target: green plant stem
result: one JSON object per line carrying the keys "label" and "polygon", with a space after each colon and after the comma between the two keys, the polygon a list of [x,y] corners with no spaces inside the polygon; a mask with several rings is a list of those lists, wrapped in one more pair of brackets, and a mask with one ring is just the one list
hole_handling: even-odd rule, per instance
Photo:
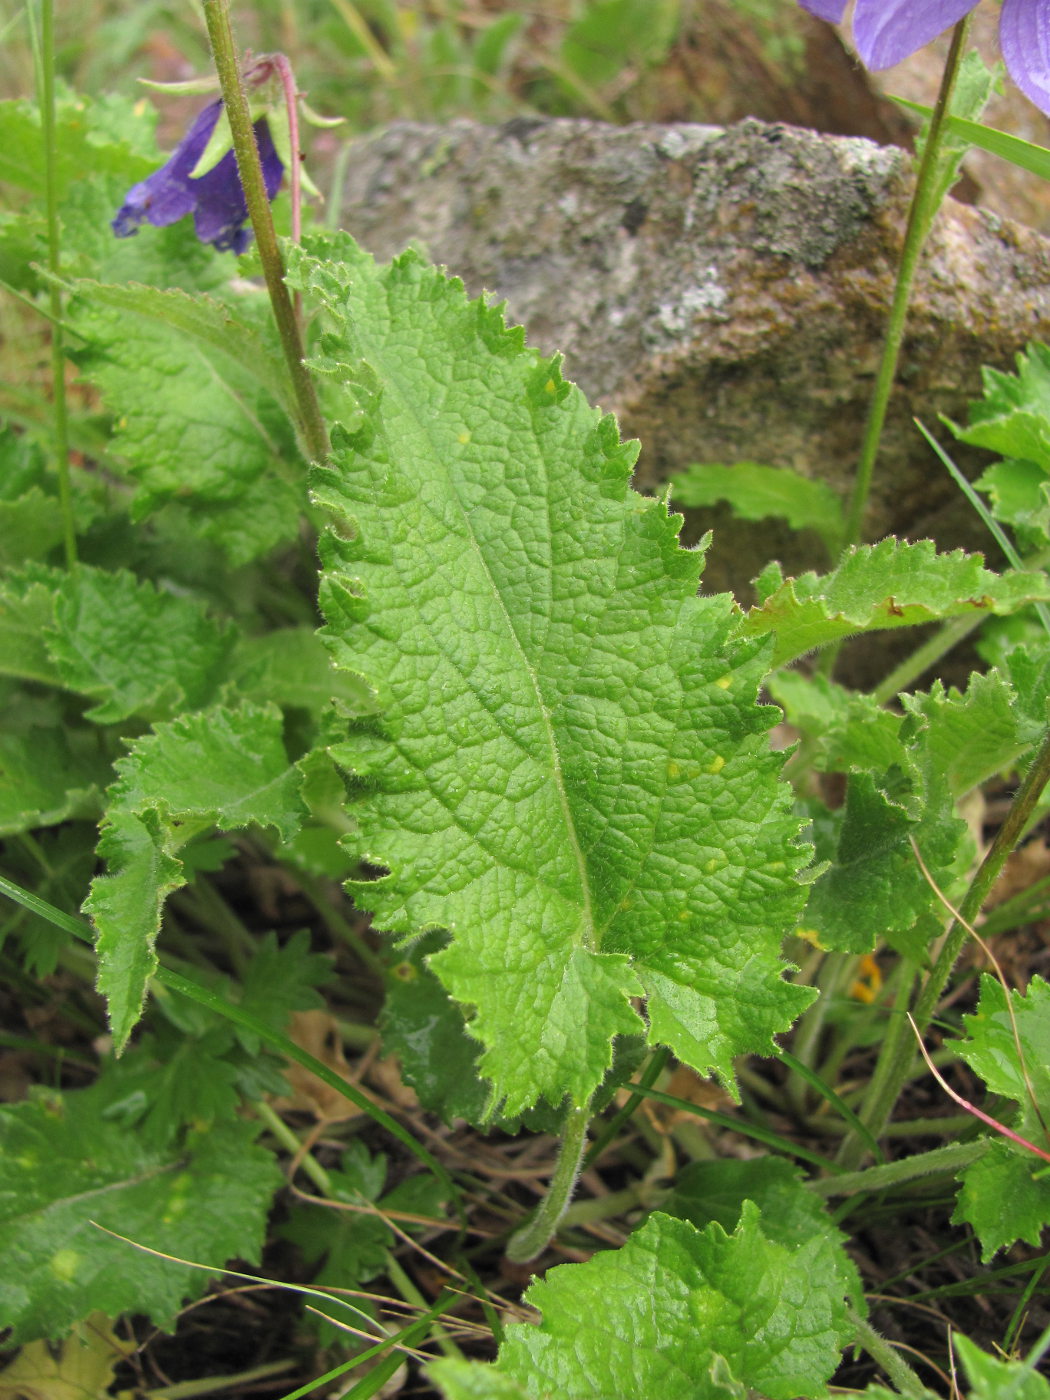
{"label": "green plant stem", "polygon": [[[655,1208],[655,1193],[646,1193],[643,1187],[628,1187],[602,1196],[573,1202],[567,1209],[561,1221],[562,1226],[566,1228],[600,1223],[606,1220],[615,1219],[633,1210]],[[666,1188],[661,1194],[667,1196]]]}
{"label": "green plant stem", "polygon": [[935,633],[900,662],[871,692],[872,698],[880,705],[886,704],[907,688],[927,670],[937,663],[944,655],[973,632],[986,620],[986,615],[953,618],[942,624]]}
{"label": "green plant stem", "polygon": [[918,260],[943,196],[938,179],[938,160],[946,130],[946,119],[969,31],[970,19],[969,14],[955,25],[949,52],[918,168],[884,340],[882,353],[866,424],[844,532],[844,548],[859,543],[874,470],[890,397],[896,375]]}
{"label": "green plant stem", "polygon": [[[908,1077],[914,1053],[914,1034],[905,1014],[912,994],[915,976],[913,963],[902,959],[900,966],[900,979],[893,1009],[872,1078],[864,1096],[864,1105],[858,1117],[871,1136],[878,1139],[890,1108],[879,1118],[872,1106],[888,1102],[891,1108]],[[840,1167],[850,1171],[858,1167],[867,1149],[866,1140],[854,1131],[844,1138],[835,1160]],[[896,1079],[896,1067],[902,1058],[904,1067],[900,1080]],[[891,1082],[894,1086],[890,1099],[888,1086]]]}
{"label": "green plant stem", "polygon": [[807,1187],[821,1197],[852,1196],[862,1192],[869,1193],[878,1192],[927,1177],[954,1174],[979,1160],[987,1153],[991,1145],[988,1139],[980,1138],[970,1142],[955,1143],[888,1163],[876,1165],[863,1170],[830,1177],[809,1179]]}
{"label": "green plant stem", "polygon": [[332,1184],[328,1173],[310,1152],[303,1152],[303,1145],[295,1134],[268,1103],[263,1100],[257,1100],[252,1102],[252,1110],[284,1148],[290,1152],[323,1196],[332,1197]]}
{"label": "green plant stem", "polygon": [[529,1262],[542,1252],[556,1232],[559,1223],[570,1203],[577,1178],[580,1171],[587,1140],[587,1131],[589,1120],[589,1107],[574,1107],[569,1109],[562,1137],[562,1143],[557,1162],[547,1193],[534,1214],[511,1238],[506,1251],[508,1259],[517,1263]]}
{"label": "green plant stem", "polygon": [[[898,1138],[961,1135],[976,1125],[973,1116],[967,1113],[902,1120],[888,1123],[883,1130],[883,1137]],[[813,1131],[828,1134],[844,1134],[850,1130],[849,1123],[825,1114],[812,1114],[804,1120],[806,1126]]]}
{"label": "green plant stem", "polygon": [[878,1333],[848,1305],[847,1308],[851,1321],[856,1330],[859,1343],[882,1368],[900,1394],[918,1400],[922,1400],[928,1393],[920,1380],[889,1342]]}
{"label": "green plant stem", "polygon": [[309,457],[319,461],[326,459],[329,452],[328,436],[312,380],[306,366],[300,329],[284,277],[284,269],[266,189],[249,106],[242,80],[229,16],[229,0],[204,0],[204,12],[225,108],[231,130],[238,169],[266,283],[298,408],[300,428]]}
{"label": "green plant stem", "polygon": [[[936,960],[919,993],[912,1014],[918,1034],[924,1034],[968,934],[968,930],[1022,834],[1043,791],[1050,779],[1050,733],[1048,729],[1004,820],[948,928]],[[909,1074],[916,1051],[913,1031],[903,1016],[892,1021],[861,1118],[874,1137],[879,1136]],[[857,1166],[864,1152],[863,1141],[854,1134],[846,1139],[838,1160],[847,1170]]]}
{"label": "green plant stem", "polygon": [[41,0],[41,39],[39,61],[39,85],[45,164],[45,197],[46,209],[51,331],[50,340],[53,401],[53,437],[66,567],[71,570],[77,565],[77,550],[72,501],[68,430],[68,409],[66,395],[62,294],[58,279],[61,268],[61,248],[58,200],[55,91],[54,82],[54,0]]}
{"label": "green plant stem", "polygon": [[302,892],[330,932],[344,942],[363,965],[379,978],[386,976],[386,965],[381,955],[374,951],[329,900],[317,880],[296,868],[294,876]]}

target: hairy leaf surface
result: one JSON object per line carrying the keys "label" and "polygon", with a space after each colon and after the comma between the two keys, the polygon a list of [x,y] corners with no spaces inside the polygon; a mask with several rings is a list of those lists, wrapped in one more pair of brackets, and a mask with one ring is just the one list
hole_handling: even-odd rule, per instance
{"label": "hairy leaf surface", "polygon": [[[618,1400],[625,1396],[660,1396],[662,1400],[710,1400],[749,1391],[777,1400],[823,1395],[848,1332],[843,1283],[833,1257],[842,1248],[825,1237],[794,1247],[769,1240],[762,1231],[758,1207],[746,1201],[737,1230],[730,1236],[715,1222],[700,1233],[686,1222],[657,1213],[619,1249],[604,1251],[583,1264],[558,1266],[530,1288],[524,1298],[543,1313],[541,1326],[509,1326],[493,1371],[519,1384],[528,1397],[564,1400]],[[452,1397],[487,1393],[461,1388],[467,1377],[487,1368],[440,1361],[429,1370]]]}
{"label": "hairy leaf surface", "polygon": [[[983,1078],[991,1092],[1016,1101],[1021,1107],[1014,1115],[996,1115],[1009,1127],[1044,1152],[1050,1152],[1045,1107],[1050,1101],[1050,984],[1034,976],[1026,994],[1011,991],[1012,1019],[1003,986],[988,974],[983,975],[977,1013],[963,1018],[968,1039],[954,1046],[973,1070]],[[996,1251],[1020,1239],[1037,1246],[1044,1228],[1050,1223],[1050,1176],[1045,1158],[1020,1145],[1003,1138],[992,1144],[990,1152],[959,1175],[962,1185],[953,1221],[970,1223],[981,1241],[983,1259],[988,1260]]]}
{"label": "hairy leaf surface", "polygon": [[177,851],[192,836],[211,827],[229,831],[253,824],[274,827],[286,841],[294,836],[302,816],[298,771],[290,764],[283,745],[283,719],[276,707],[244,705],[233,711],[219,707],[156,726],[155,733],[137,741],[128,757],[117,764],[119,778],[112,788],[98,853],[108,862],[109,873],[96,879],[85,908],[98,930],[99,990],[106,994],[115,1043],[122,1048],[139,1017],[148,980],[157,966],[154,950],[164,899],[186,881]]}
{"label": "hairy leaf surface", "polygon": [[1050,580],[1041,573],[1017,573],[999,576],[984,568],[983,557],[958,551],[937,555],[933,541],[903,542],[890,537],[876,545],[850,548],[839,567],[824,577],[811,572],[785,581],[775,569],[762,575],[763,601],[742,618],[739,631],[745,636],[776,635],[772,666],[782,665],[808,652],[856,633],[898,628],[958,616],[1010,613],[1032,601],[1050,599]]}
{"label": "hairy leaf surface", "polygon": [[470,1030],[486,1046],[479,1068],[512,1114],[543,1098],[586,1102],[610,1063],[612,1038],[642,1029],[629,999],[647,995],[650,1036],[695,1067],[732,1079],[731,1060],[745,1049],[768,1053],[808,995],[783,981],[778,944],[799,903],[797,828],[765,734],[775,713],[754,703],[767,658],[753,641],[733,641],[731,599],[696,596],[701,556],[678,546],[678,519],[627,486],[635,451],[597,411],[489,307],[409,254],[380,270],[345,237],[335,242],[336,261],[292,253],[292,280],[321,302],[334,324],[323,364],[340,388],[348,430],[337,435],[332,466],[316,473],[315,497],[339,522],[325,540],[322,594],[329,641],[338,664],[363,675],[377,694],[383,720],[357,725],[332,754],[363,781],[354,851],[389,874],[353,887],[380,927],[405,937],[441,927],[453,936],[431,964],[455,999],[476,1009]]}
{"label": "hairy leaf surface", "polygon": [[105,1089],[97,1088],[47,1097],[0,1109],[0,1286],[0,1317],[13,1328],[12,1343],[62,1334],[71,1323],[97,1309],[115,1317],[125,1311],[143,1314],[169,1329],[184,1298],[203,1292],[208,1273],[146,1255],[92,1225],[92,1221],[158,1250],[218,1264],[233,1255],[258,1260],[268,1206],[281,1177],[271,1154],[253,1145],[254,1124],[233,1121],[220,1124],[177,1149],[151,1149],[140,1136],[106,1117]]}
{"label": "hairy leaf surface", "polygon": [[144,303],[138,312],[120,302],[129,295],[124,287],[99,288],[87,283],[70,314],[86,345],[77,355],[78,364],[98,387],[116,419],[114,450],[124,456],[139,487],[134,506],[140,516],[174,499],[192,511],[198,532],[219,544],[233,563],[242,564],[294,537],[304,508],[303,469],[290,419],[272,389],[272,358],[255,332],[241,357],[233,353],[234,327],[224,328],[224,319],[235,320],[229,309],[203,299],[193,308],[183,293],[142,289]]}

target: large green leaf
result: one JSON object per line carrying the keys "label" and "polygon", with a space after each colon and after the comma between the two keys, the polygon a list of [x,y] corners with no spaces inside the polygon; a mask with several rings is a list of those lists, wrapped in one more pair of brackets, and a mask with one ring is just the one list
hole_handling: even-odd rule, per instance
{"label": "large green leaf", "polygon": [[222,1123],[172,1149],[153,1149],[109,1114],[104,1084],[87,1091],[49,1095],[0,1110],[0,1297],[0,1319],[13,1328],[10,1343],[60,1335],[75,1321],[98,1309],[114,1317],[125,1311],[145,1314],[161,1327],[172,1328],[183,1299],[201,1294],[209,1274],[137,1250],[104,1231],[115,1231],[155,1250],[218,1265],[231,1256],[258,1261],[269,1202],[281,1178],[271,1154],[251,1144],[257,1127],[237,1120]]}
{"label": "large green leaf", "polygon": [[408,254],[381,270],[344,235],[320,257],[292,252],[290,278],[325,306],[333,326],[322,365],[340,386],[348,430],[336,434],[332,465],[316,473],[315,497],[338,521],[324,542],[322,598],[334,658],[375,688],[383,718],[355,725],[332,754],[362,780],[351,849],[389,873],[353,887],[380,927],[406,937],[440,927],[453,937],[430,963],[454,998],[475,1010],[469,1029],[485,1046],[479,1067],[511,1114],[545,1098],[586,1102],[610,1065],[613,1037],[643,1029],[630,999],[648,996],[648,1034],[695,1067],[732,1079],[732,1057],[749,1050],[768,1053],[809,995],[784,981],[778,946],[799,905],[797,823],[765,734],[776,713],[755,703],[766,650],[752,641],[734,641],[731,599],[696,596],[701,555],[678,545],[678,519],[627,485],[635,453],[599,413],[487,305]]}
{"label": "large green leaf", "polygon": [[[501,1382],[514,1381],[531,1400],[620,1400],[626,1396],[659,1396],[663,1400],[726,1400],[753,1392],[774,1400],[823,1395],[848,1333],[840,1244],[817,1234],[798,1246],[771,1241],[763,1232],[757,1206],[746,1201],[737,1230],[730,1236],[715,1222],[700,1233],[684,1221],[656,1213],[621,1249],[601,1252],[584,1264],[559,1266],[531,1286],[524,1298],[543,1313],[541,1326],[515,1325],[507,1329],[497,1363],[490,1368],[453,1361],[436,1362],[429,1370],[450,1399],[518,1393]],[[499,1381],[489,1392],[481,1387],[486,1370]]]}

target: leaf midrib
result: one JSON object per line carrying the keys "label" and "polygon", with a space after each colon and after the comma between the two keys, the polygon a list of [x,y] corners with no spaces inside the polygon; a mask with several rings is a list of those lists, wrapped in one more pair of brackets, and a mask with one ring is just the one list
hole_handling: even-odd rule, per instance
{"label": "leaf midrib", "polygon": [[[550,713],[542,697],[537,676],[518,635],[503,596],[492,575],[487,559],[473,530],[469,512],[465,509],[431,431],[430,422],[415,411],[410,394],[406,392],[396,371],[388,366],[381,352],[376,358],[376,367],[380,372],[386,394],[393,388],[397,412],[404,414],[428,445],[431,464],[435,464],[447,486],[447,496],[454,501],[468,537],[529,680],[540,715],[550,755],[552,773],[562,818],[576,865],[582,898],[581,913],[582,917],[581,940],[587,951],[597,952],[597,939],[587,864],[572,815],[562,771],[560,755]],[[546,462],[534,437],[536,456],[546,472]],[[345,319],[345,328],[349,337],[355,328]],[[389,434],[389,421],[385,426]]]}

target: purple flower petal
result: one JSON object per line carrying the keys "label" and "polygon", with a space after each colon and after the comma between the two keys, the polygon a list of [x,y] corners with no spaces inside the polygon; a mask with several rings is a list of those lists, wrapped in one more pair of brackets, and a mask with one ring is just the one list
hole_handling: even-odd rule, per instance
{"label": "purple flower petal", "polygon": [[207,106],[200,112],[176,149],[165,165],[131,189],[112,223],[113,232],[119,237],[131,236],[145,220],[160,228],[175,222],[194,209],[197,199],[190,176],[207,146],[223,109],[221,99]]}
{"label": "purple flower petal", "polygon": [[[230,149],[212,169],[191,182],[195,199],[195,230],[201,242],[213,244],[220,251],[230,250],[240,255],[247,248],[251,235],[244,226],[247,219],[247,207],[234,152]],[[279,189],[283,173],[283,165],[276,151],[265,116],[253,124],[261,160],[267,197],[272,200]]]}
{"label": "purple flower petal", "polygon": [[[854,39],[859,56],[867,69],[876,70],[892,67],[925,45],[976,7],[978,0],[857,0],[853,23]],[[1029,0],[1030,5],[1037,7],[1041,0]]]}
{"label": "purple flower petal", "polygon": [[800,6],[819,19],[833,23],[841,22],[846,8],[847,0],[799,0]]}
{"label": "purple flower petal", "polygon": [[1002,54],[1011,79],[1037,107],[1050,116],[1050,11],[1043,0],[1004,0],[1001,13],[999,34]]}

